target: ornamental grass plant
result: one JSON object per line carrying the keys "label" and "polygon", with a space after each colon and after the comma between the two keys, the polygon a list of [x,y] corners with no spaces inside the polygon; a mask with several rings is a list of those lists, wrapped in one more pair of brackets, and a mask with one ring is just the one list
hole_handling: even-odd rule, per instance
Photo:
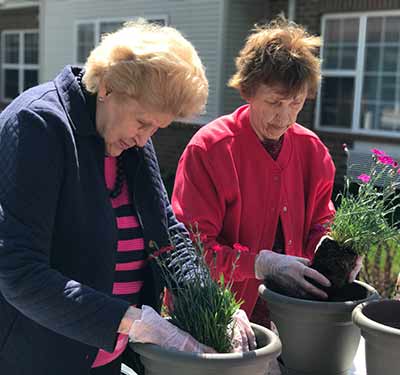
{"label": "ornamental grass plant", "polygon": [[[235,296],[231,289],[232,283],[232,277],[227,281],[222,274],[217,281],[211,277],[211,271],[205,262],[203,241],[203,237],[197,229],[192,230],[192,241],[185,237],[181,238],[187,247],[195,247],[195,263],[201,267],[190,271],[189,280],[186,281],[184,286],[179,286],[174,272],[171,271],[171,265],[167,266],[163,256],[156,256],[155,258],[159,265],[167,284],[168,288],[172,295],[172,308],[167,307],[167,314],[174,325],[192,335],[197,341],[210,347],[221,353],[227,353],[232,351],[233,328],[234,321],[233,316],[240,307],[242,301],[236,301]],[[241,246],[236,248],[237,254],[236,259],[232,267],[232,275],[235,270],[237,261],[240,255],[240,250],[245,252],[247,248]],[[218,254],[217,247],[214,252],[214,268]],[[183,266],[178,262],[173,266],[178,269]],[[172,247],[176,246],[172,238]],[[198,271],[206,269],[206,273]]]}

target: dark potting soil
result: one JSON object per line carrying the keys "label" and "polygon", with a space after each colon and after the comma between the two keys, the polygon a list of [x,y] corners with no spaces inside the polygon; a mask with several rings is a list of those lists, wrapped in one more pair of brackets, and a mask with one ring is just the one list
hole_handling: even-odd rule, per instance
{"label": "dark potting soil", "polygon": [[331,283],[331,287],[327,288],[319,285],[312,281],[312,283],[327,292],[330,298],[335,300],[350,297],[349,294],[353,290],[347,286],[350,273],[354,267],[357,255],[350,247],[340,247],[332,238],[325,236],[318,245],[311,267],[321,273],[329,279]]}

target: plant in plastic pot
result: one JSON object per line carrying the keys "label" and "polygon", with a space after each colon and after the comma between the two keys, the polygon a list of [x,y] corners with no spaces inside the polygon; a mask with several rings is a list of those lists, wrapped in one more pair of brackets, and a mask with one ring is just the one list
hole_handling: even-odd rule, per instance
{"label": "plant in plastic pot", "polygon": [[[320,287],[326,290],[331,300],[335,300],[341,289],[349,284],[349,277],[357,262],[377,247],[388,246],[400,240],[400,234],[394,217],[398,204],[399,197],[396,191],[399,186],[399,164],[382,150],[372,149],[372,165],[368,173],[360,174],[355,180],[347,176],[343,194],[338,195],[339,206],[333,220],[329,225],[328,234],[321,239],[316,249],[312,267],[327,277],[333,285],[329,288]],[[356,181],[359,185],[355,192],[350,189],[350,184]]]}
{"label": "plant in plastic pot", "polygon": [[[167,307],[167,314],[171,322],[182,330],[187,332],[198,341],[206,346],[214,349],[217,353],[194,353],[182,352],[150,344],[131,343],[130,347],[139,355],[144,366],[146,375],[153,374],[165,374],[166,367],[173,374],[241,374],[249,373],[262,375],[266,373],[269,362],[277,357],[281,351],[281,344],[279,338],[270,330],[253,324],[252,328],[256,337],[257,347],[249,352],[237,352],[235,345],[234,330],[240,305],[231,289],[232,284],[231,279],[226,281],[222,275],[217,281],[212,277],[210,269],[206,275],[193,269],[190,274],[190,282],[186,283],[184,288],[178,287],[174,280],[179,273],[182,266],[178,261],[173,266],[174,274],[170,263],[166,265],[163,252],[172,250],[171,249],[157,249],[154,254],[162,275],[167,282],[167,287],[171,293],[172,298]],[[193,233],[193,243],[196,249],[196,262],[205,266],[203,241],[200,233],[196,229]],[[232,268],[232,275],[236,268],[236,263],[240,256],[240,252],[249,251],[244,246],[236,245],[237,256]],[[192,246],[192,242],[186,239],[187,246]],[[216,258],[219,251],[213,251]]]}

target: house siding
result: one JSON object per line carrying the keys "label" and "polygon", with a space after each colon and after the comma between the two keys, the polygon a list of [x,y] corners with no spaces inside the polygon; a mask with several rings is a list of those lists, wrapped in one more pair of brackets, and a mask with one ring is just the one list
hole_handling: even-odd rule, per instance
{"label": "house siding", "polygon": [[134,1],[120,0],[107,1],[99,0],[74,1],[70,0],[46,0],[42,5],[45,16],[43,17],[42,34],[43,42],[46,47],[42,52],[42,65],[41,80],[45,81],[53,78],[65,64],[74,63],[76,44],[76,22],[81,20],[108,19],[166,16],[168,25],[175,27],[183,33],[193,44],[197,50],[205,66],[210,85],[208,105],[206,109],[207,113],[204,122],[216,116],[218,112],[217,74],[218,58],[219,25],[222,21],[221,6],[221,1],[209,0],[164,0],[152,1],[138,0]]}
{"label": "house siding", "polygon": [[229,80],[236,70],[235,64],[235,60],[244,44],[247,37],[256,23],[262,22],[266,20],[268,12],[267,2],[260,0],[253,0],[251,7],[247,2],[239,0],[226,0],[225,26],[223,36],[223,67],[221,76],[222,102],[221,114],[231,113],[236,108],[245,103],[237,91],[227,86]]}

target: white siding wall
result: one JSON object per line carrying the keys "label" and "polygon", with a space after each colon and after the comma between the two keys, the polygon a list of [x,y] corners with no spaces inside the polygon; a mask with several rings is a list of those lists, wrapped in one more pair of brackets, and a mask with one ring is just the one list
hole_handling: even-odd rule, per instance
{"label": "white siding wall", "polygon": [[227,87],[227,82],[235,71],[235,59],[238,55],[240,49],[244,46],[245,40],[255,23],[266,19],[268,11],[268,2],[264,0],[254,0],[250,1],[234,0],[226,0],[225,18],[226,19],[223,36],[224,54],[224,60],[221,78],[222,101],[221,110],[224,113],[229,113],[245,102],[240,97],[236,90]]}
{"label": "white siding wall", "polygon": [[170,26],[176,27],[194,44],[206,68],[210,86],[210,92],[206,116],[203,116],[202,123],[218,115],[217,75],[219,36],[220,25],[222,21],[221,0],[106,0],[42,0],[41,17],[41,73],[40,78],[42,82],[52,79],[64,65],[74,63],[76,44],[76,22],[80,20],[108,18],[147,17],[166,15]]}

